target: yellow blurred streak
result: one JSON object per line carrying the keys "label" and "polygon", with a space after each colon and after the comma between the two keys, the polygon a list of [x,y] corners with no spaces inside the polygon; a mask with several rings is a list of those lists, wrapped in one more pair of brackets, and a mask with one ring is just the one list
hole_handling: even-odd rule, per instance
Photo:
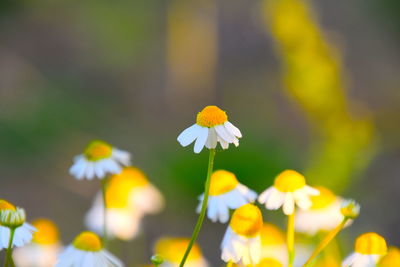
{"label": "yellow blurred streak", "polygon": [[343,73],[344,72],[337,49],[330,45],[324,37],[308,1],[298,0],[263,0],[263,14],[267,25],[274,40],[282,63],[284,74],[283,79],[289,95],[304,111],[314,130],[318,132],[318,139],[312,142],[311,156],[306,176],[308,181],[326,186],[340,191],[348,185],[350,179],[359,171],[363,170],[370,161],[375,150],[374,133],[374,127],[371,119],[365,110],[361,111],[359,105],[346,98],[346,85]]}
{"label": "yellow blurred streak", "polygon": [[171,2],[168,8],[167,39],[167,70],[168,78],[167,97],[170,104],[175,104],[177,99],[193,100],[200,101],[208,101],[214,97],[215,72],[217,61],[218,45],[217,30],[216,5],[214,1],[207,0],[201,1],[184,1],[176,0]]}

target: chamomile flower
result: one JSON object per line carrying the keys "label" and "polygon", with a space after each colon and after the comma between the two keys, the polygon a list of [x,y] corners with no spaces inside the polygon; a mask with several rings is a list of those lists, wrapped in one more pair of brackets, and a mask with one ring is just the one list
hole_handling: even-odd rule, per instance
{"label": "chamomile flower", "polygon": [[389,247],[388,252],[379,262],[378,266],[381,267],[391,267],[400,266],[400,249],[396,247]]}
{"label": "chamomile flower", "polygon": [[[178,267],[182,259],[188,245],[190,241],[188,238],[176,238],[167,237],[159,239],[156,243],[154,249],[156,254],[163,258],[163,262],[158,266],[163,267]],[[186,267],[208,267],[209,265],[205,258],[203,256],[200,247],[196,244],[194,244],[185,264]]]}
{"label": "chamomile flower", "polygon": [[52,267],[56,262],[57,256],[61,248],[61,244],[59,240],[59,234],[57,226],[51,221],[47,219],[38,219],[33,221],[32,220],[32,225],[38,230],[33,235],[32,243],[29,244],[23,247],[17,248],[13,251],[13,257],[17,266],[22,267]]}
{"label": "chamomile flower", "polygon": [[[295,227],[297,232],[305,233],[311,235],[313,235],[320,231],[328,231],[332,230],[336,227],[343,221],[344,217],[341,212],[342,204],[343,206],[344,201],[341,197],[337,196],[326,188],[322,187],[314,187],[321,193],[318,195],[310,197],[312,204],[309,210],[300,210],[296,211],[296,216]],[[351,224],[351,220],[347,222],[346,226],[349,226]]]}
{"label": "chamomile flower", "polygon": [[179,135],[177,139],[180,144],[185,147],[195,141],[194,150],[195,153],[200,153],[205,145],[208,149],[212,149],[216,148],[218,141],[223,149],[227,149],[232,142],[235,146],[239,146],[239,140],[242,136],[240,130],[228,121],[228,117],[225,111],[222,110],[216,106],[207,106],[202,111],[197,114],[197,119],[195,124],[186,129]]}
{"label": "chamomile flower", "polygon": [[223,261],[237,263],[240,261],[245,265],[252,264],[258,264],[261,257],[261,231],[263,224],[262,215],[260,209],[256,206],[252,204],[246,204],[234,211],[229,225],[227,229],[221,245],[222,254],[221,257]]}
{"label": "chamomile flower", "polygon": [[37,230],[34,227],[25,221],[26,218],[24,210],[18,207],[16,207],[8,201],[1,199],[0,202],[0,250],[8,247],[10,236],[11,230],[14,229],[15,231],[12,242],[12,246],[19,247],[23,246],[31,241],[33,232]]}
{"label": "chamomile flower", "polygon": [[109,252],[103,248],[100,238],[92,232],[86,231],[80,234],[74,239],[73,243],[66,248],[58,257],[55,267],[78,267],[82,266],[89,267],[96,267],[100,266],[105,267],[120,267],[124,266],[122,262],[117,258]]}
{"label": "chamomile flower", "polygon": [[265,190],[259,197],[258,200],[261,204],[265,204],[266,209],[274,210],[279,209],[282,205],[284,214],[289,215],[293,214],[296,205],[302,209],[306,210],[313,206],[309,196],[314,196],[319,194],[318,190],[307,185],[304,176],[297,172],[293,170],[286,170],[282,172],[275,178],[274,185]]}
{"label": "chamomile flower", "polygon": [[342,266],[345,267],[366,267],[375,266],[381,258],[383,256],[387,253],[387,247],[385,239],[381,236],[375,233],[366,233],[361,235],[356,239],[355,246],[355,251],[343,261]]}
{"label": "chamomile flower", "polygon": [[[221,170],[216,170],[211,176],[209,197],[208,204],[208,210],[207,214],[208,218],[214,222],[219,221],[222,223],[226,223],[229,219],[229,209],[236,209],[245,204],[255,201],[257,197],[256,193],[240,183],[232,172]],[[200,212],[203,201],[204,193],[199,198],[200,202],[197,208],[197,212]]]}
{"label": "chamomile flower", "polygon": [[74,162],[69,171],[76,179],[80,180],[85,178],[91,180],[96,177],[102,180],[106,175],[111,174],[119,173],[121,170],[121,164],[126,166],[130,164],[130,153],[123,151],[113,147],[109,144],[103,141],[98,140],[94,140],[87,146],[83,154],[79,155],[74,158]]}
{"label": "chamomile flower", "polygon": [[288,256],[287,255],[287,249],[286,245],[285,236],[281,230],[276,226],[265,222],[261,230],[261,239],[262,249],[261,258],[270,258],[276,260],[282,264],[286,265]]}
{"label": "chamomile flower", "polygon": [[[158,212],[164,207],[164,201],[163,197],[157,188],[151,184],[144,173],[140,169],[133,167],[125,167],[121,172],[110,177],[106,191],[107,215],[107,220],[108,233],[112,236],[125,240],[131,239],[135,237],[138,231],[140,222],[143,216],[147,214],[153,214]],[[98,233],[102,233],[103,223],[103,203],[101,194],[99,192],[95,198],[92,208],[87,213],[85,221],[88,228]]]}

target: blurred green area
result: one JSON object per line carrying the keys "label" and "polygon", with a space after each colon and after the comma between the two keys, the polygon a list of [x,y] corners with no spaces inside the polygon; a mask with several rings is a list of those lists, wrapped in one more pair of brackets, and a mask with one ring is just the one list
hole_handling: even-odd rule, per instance
{"label": "blurred green area", "polygon": [[[25,1],[0,1],[0,150],[1,196],[27,209],[29,218],[48,216],[59,224],[66,244],[83,228],[83,216],[98,188],[98,182],[76,182],[67,172],[73,158],[92,139],[104,139],[119,148],[131,151],[134,156],[134,164],[144,169],[150,179],[166,195],[167,209],[160,215],[146,218],[143,236],[124,247],[125,258],[144,263],[151,254],[151,245],[162,234],[189,235],[196,219],[194,208],[201,193],[206,172],[207,154],[194,155],[191,147],[181,148],[175,139],[182,130],[194,123],[196,113],[209,104],[216,104],[228,112],[229,119],[242,130],[244,136],[239,147],[217,152],[216,168],[233,171],[241,182],[260,192],[272,183],[274,176],[283,169],[290,168],[311,173],[313,184],[330,184],[347,196],[359,199],[363,207],[363,213],[351,236],[370,230],[380,231],[394,243],[400,240],[397,228],[400,218],[397,212],[385,216],[379,211],[384,204],[397,202],[399,145],[400,128],[397,124],[400,104],[398,46],[397,32],[386,28],[384,23],[400,21],[395,1],[369,1],[367,7],[363,1],[349,3],[343,0],[333,5],[328,1],[318,2],[314,19],[320,32],[328,36],[324,41],[334,48],[333,57],[341,58],[337,71],[347,84],[340,86],[339,94],[325,94],[327,88],[318,87],[308,96],[303,87],[288,91],[282,78],[288,69],[282,62],[279,45],[264,22],[259,3],[223,1],[199,6],[192,0],[180,10],[180,1],[161,2],[157,1],[85,1],[77,3],[66,1]],[[219,262],[218,246],[225,227],[206,222],[200,242],[212,263]],[[335,128],[325,116],[332,110],[314,107],[320,100],[345,102],[344,113],[332,120],[342,126]],[[206,38],[192,50],[190,40],[200,29]],[[171,56],[171,45],[175,54],[183,47],[187,53],[184,58]],[[276,212],[266,213],[267,220],[282,221]],[[177,66],[177,76],[172,80],[167,68]],[[310,74],[317,81],[325,82],[318,71]],[[367,115],[367,123],[355,116],[354,111]],[[171,7],[186,13],[176,18]],[[365,126],[367,134],[357,134],[357,129]],[[213,59],[204,55],[219,50]],[[216,29],[208,29],[211,18]],[[211,66],[215,66],[215,74],[206,70]],[[372,10],[375,5],[381,6],[375,14]],[[196,61],[205,59],[204,68]],[[168,39],[172,31],[176,39]],[[190,79],[184,76],[187,67]],[[369,124],[374,126],[370,137]],[[201,83],[203,79],[213,83]],[[136,253],[129,252],[133,246]]]}

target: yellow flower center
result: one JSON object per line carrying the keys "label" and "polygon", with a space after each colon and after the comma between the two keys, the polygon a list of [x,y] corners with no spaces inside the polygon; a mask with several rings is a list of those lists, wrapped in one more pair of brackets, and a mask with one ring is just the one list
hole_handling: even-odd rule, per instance
{"label": "yellow flower center", "polygon": [[274,185],[274,187],[278,189],[279,191],[284,192],[293,192],[305,186],[306,182],[304,176],[297,172],[293,170],[286,170],[282,172],[275,178]]}
{"label": "yellow flower center", "polygon": [[112,146],[103,141],[97,140],[93,140],[95,141],[90,142],[88,146],[86,148],[84,152],[85,157],[89,160],[92,161],[96,161],[110,157],[112,153]]}
{"label": "yellow flower center", "polygon": [[252,204],[245,204],[239,208],[234,211],[232,218],[230,222],[230,226],[236,234],[248,237],[253,237],[259,234],[263,225],[262,215],[260,209],[256,206]]}
{"label": "yellow flower center", "polygon": [[390,247],[387,254],[381,259],[378,265],[380,267],[389,267],[400,266],[400,249],[399,249],[395,247]]}
{"label": "yellow flower center", "polygon": [[271,258],[265,258],[261,260],[256,266],[257,267],[283,267],[283,266],[280,262],[275,259]]}
{"label": "yellow flower center", "polygon": [[107,189],[106,194],[107,208],[126,208],[129,203],[129,198],[130,194],[134,188],[146,186],[149,183],[144,173],[140,169],[133,167],[126,167],[118,174],[111,176]]}
{"label": "yellow flower center", "polygon": [[355,252],[366,255],[383,255],[387,253],[387,247],[385,239],[381,236],[375,233],[365,233],[357,238],[355,244]]}
{"label": "yellow flower center", "polygon": [[311,196],[312,205],[311,209],[315,210],[322,209],[323,209],[327,207],[335,202],[337,198],[331,191],[324,187],[318,186],[320,187],[315,187],[318,191],[319,189],[320,194],[315,196]]}
{"label": "yellow flower center", "polygon": [[42,245],[47,245],[56,244],[59,240],[59,232],[57,226],[51,221],[47,219],[37,219],[32,222],[32,224],[37,230],[33,235],[33,242]]}
{"label": "yellow flower center", "polygon": [[202,111],[197,114],[197,124],[204,127],[213,127],[217,125],[224,124],[228,119],[226,112],[222,110],[216,106],[206,106]]}
{"label": "yellow flower center", "polygon": [[285,243],[285,238],[283,233],[282,232],[279,228],[272,224],[264,223],[264,224],[261,230],[261,237],[262,245],[281,245]]}
{"label": "yellow flower center", "polygon": [[101,250],[102,248],[102,244],[100,239],[95,233],[87,231],[85,231],[78,235],[73,242],[73,246],[77,249],[81,250],[86,251],[96,252]]}
{"label": "yellow flower center", "polygon": [[11,210],[16,211],[16,207],[14,205],[7,201],[3,199],[0,199],[0,210]]}
{"label": "yellow flower center", "polygon": [[[189,243],[189,239],[185,238],[163,238],[156,242],[155,249],[155,253],[160,255],[163,259],[169,262],[176,263],[180,263],[181,260]],[[197,244],[194,244],[190,253],[187,260],[190,261],[195,260],[199,260],[202,256],[201,251]]]}
{"label": "yellow flower center", "polygon": [[235,175],[231,172],[223,170],[217,170],[212,174],[211,179],[210,190],[210,194],[211,196],[215,196],[223,194],[228,192],[234,189],[238,184],[239,183]]}

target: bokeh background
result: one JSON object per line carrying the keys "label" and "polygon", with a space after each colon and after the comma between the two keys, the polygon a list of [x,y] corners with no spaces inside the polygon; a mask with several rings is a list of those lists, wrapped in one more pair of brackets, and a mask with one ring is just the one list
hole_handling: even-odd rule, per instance
{"label": "bokeh background", "polygon": [[[77,181],[67,173],[73,156],[80,153],[91,139],[103,139],[118,147],[132,152],[134,165],[142,168],[166,197],[166,209],[159,215],[146,217],[139,237],[128,243],[116,244],[122,252],[121,257],[134,266],[148,262],[155,240],[164,235],[190,236],[197,217],[194,211],[206,175],[207,153],[195,155],[190,148],[183,148],[175,141],[179,133],[194,122],[196,113],[208,104],[216,104],[228,112],[230,120],[241,129],[244,136],[239,147],[217,152],[216,167],[234,171],[241,182],[260,192],[270,185],[275,175],[285,168],[292,168],[305,173],[310,184],[328,186],[338,194],[357,199],[362,205],[361,216],[342,238],[349,249],[354,237],[366,231],[378,231],[393,245],[400,245],[400,215],[398,211],[400,180],[400,116],[400,63],[399,58],[400,4],[395,0],[339,1],[266,0],[248,1],[241,0],[97,1],[1,0],[0,8],[0,196],[26,209],[29,219],[50,216],[60,227],[64,243],[69,243],[78,232],[84,229],[83,217],[99,187],[99,182]],[[207,258],[214,267],[220,264],[219,244],[225,230],[224,226],[207,221],[198,240]],[[265,220],[283,223],[283,217],[277,212],[266,212]]]}

